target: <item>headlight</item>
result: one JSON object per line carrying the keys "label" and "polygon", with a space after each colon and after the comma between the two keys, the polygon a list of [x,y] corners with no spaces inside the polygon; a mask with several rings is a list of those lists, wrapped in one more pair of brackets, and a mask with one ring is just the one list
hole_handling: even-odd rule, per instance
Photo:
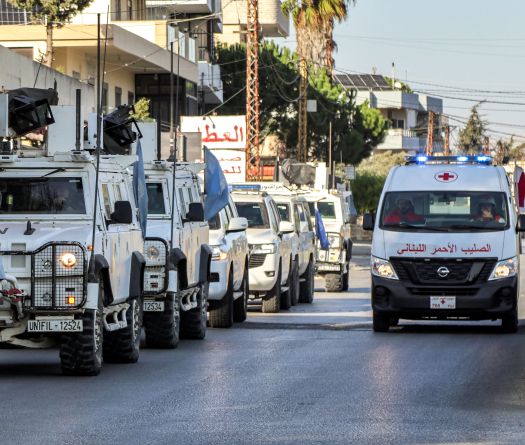
{"label": "headlight", "polygon": [[60,261],[63,266],[67,268],[71,268],[75,266],[77,264],[77,260],[75,255],[71,253],[65,253],[61,256]]}
{"label": "headlight", "polygon": [[252,245],[251,248],[252,248],[251,253],[254,254],[271,254],[275,253],[277,249],[275,244],[262,244],[258,245]]}
{"label": "headlight", "polygon": [[341,244],[340,243],[340,236],[337,234],[331,235],[333,234],[328,234],[327,237],[329,241],[330,247],[331,248],[339,248]]}
{"label": "headlight", "polygon": [[389,279],[398,280],[398,276],[389,261],[374,257],[372,257],[371,262],[371,271],[373,275],[380,277]]}
{"label": "headlight", "polygon": [[146,256],[148,260],[157,260],[160,254],[160,252],[157,247],[156,247],[152,245],[148,247],[146,251]]}
{"label": "headlight", "polygon": [[494,280],[511,277],[515,276],[517,272],[518,266],[518,261],[517,256],[509,259],[498,262],[494,268],[488,280]]}
{"label": "headlight", "polygon": [[220,246],[211,246],[212,250],[212,259],[215,260],[225,260],[227,257],[227,252],[223,250],[222,250]]}

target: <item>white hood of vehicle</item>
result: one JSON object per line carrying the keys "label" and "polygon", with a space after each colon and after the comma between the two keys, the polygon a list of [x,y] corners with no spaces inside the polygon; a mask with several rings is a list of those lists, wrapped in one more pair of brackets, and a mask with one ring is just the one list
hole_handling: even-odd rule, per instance
{"label": "white hood of vehicle", "polygon": [[27,225],[27,221],[19,221],[15,222],[0,222],[0,232],[4,232],[0,237],[0,250],[11,250],[11,244],[26,244],[25,251],[33,251],[48,243],[55,242],[79,242],[84,246],[91,244],[92,228],[91,224],[87,223],[30,221],[34,232],[30,235],[24,235]]}
{"label": "white hood of vehicle", "polygon": [[276,236],[271,229],[250,229],[250,227],[247,231],[247,238],[249,244],[261,244],[274,243]]}
{"label": "white hood of vehicle", "polygon": [[372,255],[380,258],[387,259],[391,257],[450,258],[489,257],[504,259],[516,256],[516,240],[514,232],[510,229],[505,231],[474,233],[440,233],[418,232],[386,231],[376,229],[373,239],[372,248]]}
{"label": "white hood of vehicle", "polygon": [[209,233],[209,245],[214,246],[220,245],[222,242],[224,238],[224,234],[222,230],[210,230]]}
{"label": "white hood of vehicle", "polygon": [[153,237],[160,238],[167,241],[171,239],[171,220],[149,220],[148,218],[146,232],[146,237]]}

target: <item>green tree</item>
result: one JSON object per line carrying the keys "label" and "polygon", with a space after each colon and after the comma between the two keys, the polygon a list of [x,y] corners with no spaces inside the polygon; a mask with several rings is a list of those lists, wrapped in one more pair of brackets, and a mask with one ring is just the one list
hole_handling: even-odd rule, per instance
{"label": "green tree", "polygon": [[459,131],[459,145],[464,152],[470,154],[475,154],[481,152],[486,131],[486,123],[479,114],[478,110],[480,103],[472,107],[470,116],[464,128]]}
{"label": "green tree", "polygon": [[357,171],[360,173],[367,173],[385,177],[387,176],[391,168],[397,165],[403,165],[405,161],[406,152],[393,152],[389,150],[384,150],[386,151],[377,152],[372,156],[362,161],[357,167]]}
{"label": "green tree", "polygon": [[[135,113],[132,114],[132,117],[138,121],[148,122],[153,120],[150,113],[150,100],[142,96],[134,105]],[[132,103],[128,105],[133,105]]]}
{"label": "green tree", "polygon": [[11,3],[18,8],[31,12],[31,17],[35,23],[44,23],[46,27],[46,47],[45,64],[51,68],[54,56],[53,39],[53,32],[54,28],[59,28],[70,22],[73,17],[85,9],[94,0],[63,0],[59,1],[45,0],[12,0]]}
{"label": "green tree", "polygon": [[376,175],[368,172],[360,173],[358,172],[355,179],[351,181],[351,188],[356,208],[359,214],[371,211],[375,211],[377,208],[379,200],[386,178],[385,176]]}

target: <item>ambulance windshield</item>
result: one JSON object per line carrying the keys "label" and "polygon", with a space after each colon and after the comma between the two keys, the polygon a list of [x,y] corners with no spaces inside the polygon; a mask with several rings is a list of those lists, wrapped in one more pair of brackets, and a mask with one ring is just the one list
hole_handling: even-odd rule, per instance
{"label": "ambulance windshield", "polygon": [[41,177],[27,178],[19,177],[15,178],[11,177],[7,178],[0,178],[0,213],[8,215],[17,214],[85,214],[86,210],[82,179],[70,177]]}
{"label": "ambulance windshield", "polygon": [[500,192],[472,191],[412,191],[410,192],[391,192],[386,194],[383,203],[381,214],[381,228],[388,230],[454,231],[486,231],[503,230],[509,227],[508,210],[505,194]]}

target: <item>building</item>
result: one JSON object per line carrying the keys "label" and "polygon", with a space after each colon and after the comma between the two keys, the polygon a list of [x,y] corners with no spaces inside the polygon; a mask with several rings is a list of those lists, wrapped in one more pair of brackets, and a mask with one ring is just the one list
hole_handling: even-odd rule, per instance
{"label": "building", "polygon": [[442,99],[424,95],[408,92],[393,88],[384,76],[377,75],[339,74],[334,77],[345,89],[355,91],[357,104],[368,103],[371,108],[378,109],[384,117],[390,120],[391,126],[383,143],[378,146],[376,150],[404,150],[410,153],[425,151],[427,143],[429,111],[434,113],[434,137],[433,152],[443,152],[443,139],[440,129],[445,123],[442,116],[443,110]]}
{"label": "building", "polygon": [[[217,40],[224,44],[231,45],[241,43],[246,43],[247,17],[247,0],[224,0],[222,11],[222,16],[223,30],[222,34],[216,36]],[[282,12],[280,0],[259,0],[258,5],[258,12],[261,37],[269,38],[274,37],[288,37],[290,22],[289,17]]]}

